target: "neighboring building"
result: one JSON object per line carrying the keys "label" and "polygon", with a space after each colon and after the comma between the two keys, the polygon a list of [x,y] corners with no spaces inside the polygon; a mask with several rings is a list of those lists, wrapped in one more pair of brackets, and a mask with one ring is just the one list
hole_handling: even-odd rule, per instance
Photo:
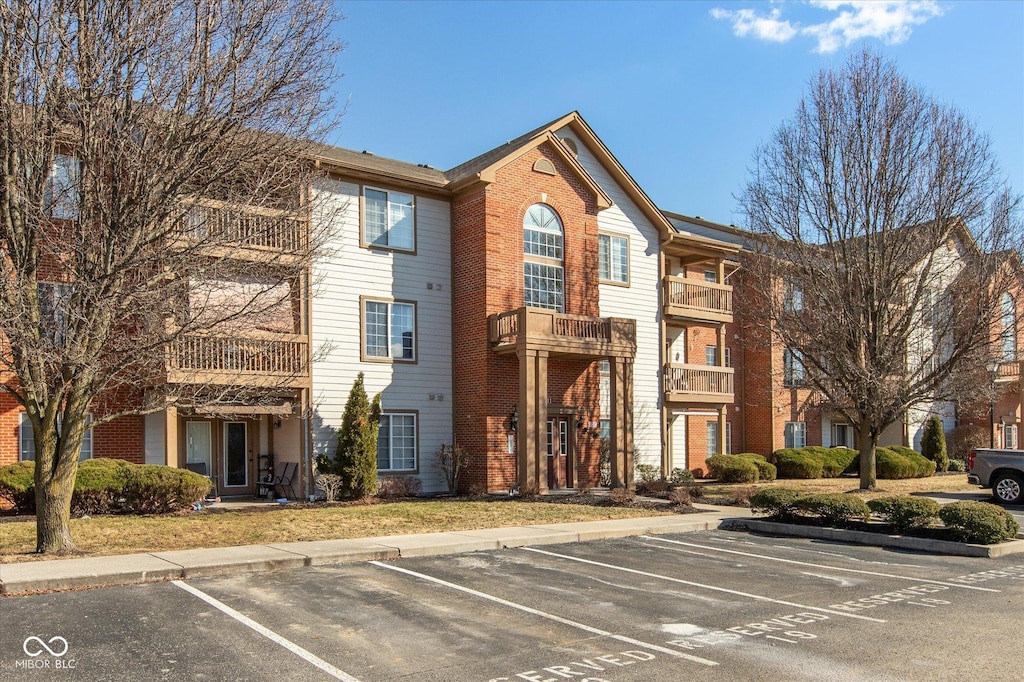
{"label": "neighboring building", "polygon": [[[217,478],[221,494],[254,494],[268,458],[298,465],[297,494],[312,494],[311,463],[315,454],[332,453],[349,389],[361,371],[368,394],[383,398],[377,469],[382,476],[417,476],[428,493],[446,489],[433,454],[443,443],[455,441],[472,456],[464,488],[477,491],[590,487],[602,482],[602,454],[607,454],[612,484],[631,484],[634,460],[662,468],[706,469],[706,457],[717,452],[769,452],[780,447],[854,445],[854,433],[805,386],[802,359],[772,339],[754,295],[743,289],[738,257],[749,234],[739,229],[658,209],[578,113],[570,113],[446,171],[325,145],[313,159],[326,175],[311,189],[313,226],[332,233],[327,254],[295,280],[290,328],[238,333],[235,338],[186,338],[170,355],[166,383],[204,381],[225,388],[271,386],[255,399],[216,409],[169,410],[101,425],[88,438],[82,456],[109,456],[180,466],[201,463]],[[993,410],[1001,442],[1018,447],[1021,396],[1015,335],[994,378],[1012,388]],[[0,464],[31,457],[31,431],[21,428],[17,405],[0,392]],[[927,414],[938,412],[953,426],[952,406],[934,405],[890,430],[884,438],[917,446]],[[303,222],[281,221],[281,240],[301,238],[310,226]],[[1020,301],[1011,298],[1004,323],[1015,330]],[[803,292],[786,289],[787,305],[800,309]],[[196,209],[218,212],[212,203]]]}

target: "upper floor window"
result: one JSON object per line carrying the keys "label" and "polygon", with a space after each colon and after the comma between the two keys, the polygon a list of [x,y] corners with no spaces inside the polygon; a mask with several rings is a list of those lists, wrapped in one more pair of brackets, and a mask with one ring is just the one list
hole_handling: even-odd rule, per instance
{"label": "upper floor window", "polygon": [[377,469],[382,472],[389,471],[411,471],[417,469],[417,460],[416,413],[387,413],[380,416],[378,440],[377,461]]}
{"label": "upper floor window", "polygon": [[[718,353],[717,346],[708,345],[706,348],[705,358],[707,366],[718,366]],[[724,367],[732,367],[731,358],[731,348],[726,347],[724,357]]]}
{"label": "upper floor window", "polygon": [[1013,298],[1008,294],[1003,294],[1001,302],[1002,314],[1001,348],[1002,362],[1013,362],[1016,358],[1016,317],[1015,304]]}
{"label": "upper floor window", "polygon": [[65,155],[57,154],[54,160],[54,164],[44,190],[44,211],[53,218],[71,220],[77,219],[79,215],[80,195],[80,164],[77,158]]}
{"label": "upper floor window", "polygon": [[385,301],[365,300],[364,305],[364,359],[371,359],[409,361],[415,361],[415,305],[411,303],[404,303]]}
{"label": "upper floor window", "polygon": [[804,386],[806,378],[806,372],[802,353],[797,350],[786,349],[783,354],[784,376],[784,385],[789,387]]}
{"label": "upper floor window", "polygon": [[376,189],[365,187],[363,193],[363,241],[364,245],[411,251],[415,249],[415,215],[415,203],[412,195],[399,192]]}
{"label": "upper floor window", "polygon": [[607,234],[598,234],[599,280],[608,282],[622,284],[629,284],[629,241],[627,237]]}
{"label": "upper floor window", "polygon": [[704,278],[705,282],[712,283],[717,283],[718,281],[717,272],[713,270],[704,270]]}
{"label": "upper floor window", "polygon": [[545,204],[535,204],[528,209],[524,218],[524,305],[528,306],[553,309],[559,312],[564,312],[563,226],[560,219],[553,209]]}
{"label": "upper floor window", "polygon": [[786,282],[784,286],[784,298],[783,303],[784,311],[791,313],[801,312],[803,309],[803,291],[801,285],[790,282]]}
{"label": "upper floor window", "polygon": [[62,346],[67,334],[69,318],[69,310],[73,289],[71,284],[62,283],[37,282],[37,300],[40,314],[41,332],[44,339],[51,340],[57,346]]}
{"label": "upper floor window", "polygon": [[[26,412],[21,412],[19,427],[19,457],[21,461],[35,460],[36,454],[34,432],[30,421]],[[93,457],[93,428],[86,428],[79,454],[79,460],[89,459]],[[87,425],[93,421],[90,414],[87,418]],[[60,423],[58,417],[58,431],[60,428]]]}

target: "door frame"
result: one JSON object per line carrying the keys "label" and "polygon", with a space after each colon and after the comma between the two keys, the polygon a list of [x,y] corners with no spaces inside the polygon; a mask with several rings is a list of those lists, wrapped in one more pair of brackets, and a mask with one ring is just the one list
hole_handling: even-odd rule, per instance
{"label": "door frame", "polygon": [[[249,432],[250,422],[245,420],[219,420],[221,428],[221,445],[220,468],[223,476],[221,488],[225,494],[249,494],[254,486],[252,484],[252,450],[250,446],[250,436]],[[240,485],[229,485],[229,475],[228,471],[229,459],[228,449],[230,427],[234,425],[241,425],[244,438],[242,456],[244,460],[244,470],[245,474],[244,483]]]}
{"label": "door frame", "polygon": [[[578,456],[578,437],[576,423],[578,410],[575,406],[557,405],[550,405],[547,411],[547,424],[545,436],[550,428],[552,436],[552,445],[557,447],[557,451],[562,449],[559,437],[560,433],[560,425],[564,423],[565,435],[565,452],[558,454],[563,458],[559,463],[552,454],[547,455],[547,480],[549,489],[564,489],[573,488],[577,486]],[[552,464],[560,465],[560,473],[564,476],[560,482],[557,471],[553,471]],[[552,486],[553,481],[556,485]]]}

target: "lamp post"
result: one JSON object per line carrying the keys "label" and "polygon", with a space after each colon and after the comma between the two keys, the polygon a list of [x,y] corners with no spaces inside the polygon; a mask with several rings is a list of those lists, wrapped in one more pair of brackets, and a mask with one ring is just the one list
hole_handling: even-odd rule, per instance
{"label": "lamp post", "polygon": [[999,366],[999,362],[994,359],[988,362],[987,367],[990,383],[989,387],[990,389],[990,448],[994,448],[994,412],[995,382]]}

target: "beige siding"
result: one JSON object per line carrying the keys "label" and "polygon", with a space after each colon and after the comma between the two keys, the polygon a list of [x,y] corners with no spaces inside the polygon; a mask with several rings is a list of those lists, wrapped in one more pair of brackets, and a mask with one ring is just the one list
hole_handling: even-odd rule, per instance
{"label": "beige siding", "polygon": [[636,319],[637,328],[637,352],[634,369],[634,405],[635,425],[634,440],[639,456],[638,461],[654,465],[661,464],[660,359],[659,257],[660,236],[657,230],[579,139],[575,138],[566,128],[557,135],[575,140],[580,163],[613,201],[614,206],[599,213],[598,226],[600,231],[629,237],[629,255],[630,283],[628,287],[600,284],[600,316]]}
{"label": "beige siding", "polygon": [[[424,492],[444,491],[444,485],[433,464],[432,455],[443,440],[451,440],[452,411],[450,239],[450,205],[445,201],[416,197],[416,254],[362,248],[359,241],[359,185],[350,182],[328,181],[317,187],[315,201],[321,220],[326,211],[336,228],[330,257],[314,264],[315,291],[312,312],[314,349],[329,347],[313,367],[314,453],[333,452],[334,439],[349,391],[359,371],[364,373],[367,392],[371,397],[380,391],[385,412],[417,412],[417,464]],[[360,358],[360,296],[416,302],[416,363],[363,362]]]}

